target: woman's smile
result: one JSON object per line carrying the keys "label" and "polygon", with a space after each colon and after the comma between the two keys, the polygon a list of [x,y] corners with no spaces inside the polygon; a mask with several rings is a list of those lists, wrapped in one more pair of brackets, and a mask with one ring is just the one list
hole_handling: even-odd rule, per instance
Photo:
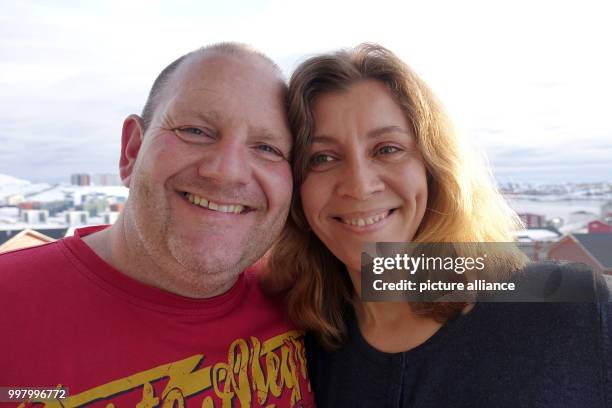
{"label": "woman's smile", "polygon": [[378,210],[371,211],[350,213],[331,217],[337,220],[344,224],[359,227],[364,227],[381,223],[385,219],[395,210],[393,207],[392,209]]}

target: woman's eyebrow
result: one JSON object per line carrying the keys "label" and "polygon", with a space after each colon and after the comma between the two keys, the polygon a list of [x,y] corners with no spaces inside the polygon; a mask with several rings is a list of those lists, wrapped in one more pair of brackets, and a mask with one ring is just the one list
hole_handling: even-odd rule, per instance
{"label": "woman's eyebrow", "polygon": [[372,138],[378,137],[385,134],[392,133],[397,133],[404,134],[408,136],[412,136],[412,133],[410,131],[399,126],[392,125],[390,126],[385,126],[380,128],[374,129],[368,132],[368,137],[374,137]]}
{"label": "woman's eyebrow", "polygon": [[[399,126],[392,125],[390,126],[385,126],[371,130],[366,134],[370,138],[374,138],[379,137],[385,134],[392,133],[397,133],[409,136],[412,136],[412,132]],[[335,138],[325,135],[315,135],[312,140],[312,143],[331,144],[337,144]]]}
{"label": "woman's eyebrow", "polygon": [[312,144],[316,143],[327,144],[337,144],[337,141],[332,137],[325,135],[315,135],[312,140]]}

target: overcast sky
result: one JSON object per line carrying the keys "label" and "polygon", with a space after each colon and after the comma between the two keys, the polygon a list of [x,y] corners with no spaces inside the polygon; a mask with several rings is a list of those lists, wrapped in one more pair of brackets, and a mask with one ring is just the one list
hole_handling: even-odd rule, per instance
{"label": "overcast sky", "polygon": [[396,52],[427,81],[449,109],[460,130],[483,147],[499,180],[546,182],[577,181],[612,181],[612,102],[611,11],[606,1],[411,1],[241,1],[147,1],[111,0],[97,1],[45,1],[3,2],[0,6],[0,173],[36,181],[65,181],[71,172],[117,172],[121,124],[126,115],[140,112],[150,86],[159,71],[175,58],[200,46],[219,41],[239,41],[249,43],[275,59],[287,74],[306,56],[367,41],[378,42]]}

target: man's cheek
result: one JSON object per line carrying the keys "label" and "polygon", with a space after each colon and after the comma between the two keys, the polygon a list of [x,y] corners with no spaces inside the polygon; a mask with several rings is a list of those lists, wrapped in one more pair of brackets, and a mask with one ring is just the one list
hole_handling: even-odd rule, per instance
{"label": "man's cheek", "polygon": [[268,200],[270,204],[274,203],[278,206],[288,206],[291,200],[291,198],[293,183],[290,166],[286,161],[282,163],[279,163],[264,174],[263,179],[264,186]]}

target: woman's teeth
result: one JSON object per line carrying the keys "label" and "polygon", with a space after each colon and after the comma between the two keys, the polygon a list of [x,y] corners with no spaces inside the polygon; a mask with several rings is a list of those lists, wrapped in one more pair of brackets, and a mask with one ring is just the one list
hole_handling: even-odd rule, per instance
{"label": "woman's teeth", "polygon": [[185,193],[186,197],[191,203],[199,206],[205,208],[215,211],[227,213],[233,213],[237,214],[242,213],[246,208],[242,205],[236,204],[224,205],[213,202],[208,200],[204,198],[191,193]]}
{"label": "woman's teeth", "polygon": [[387,217],[391,213],[388,211],[372,217],[362,218],[355,218],[351,219],[339,218],[344,223],[350,225],[362,227],[367,225],[371,225],[378,222]]}

